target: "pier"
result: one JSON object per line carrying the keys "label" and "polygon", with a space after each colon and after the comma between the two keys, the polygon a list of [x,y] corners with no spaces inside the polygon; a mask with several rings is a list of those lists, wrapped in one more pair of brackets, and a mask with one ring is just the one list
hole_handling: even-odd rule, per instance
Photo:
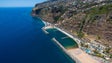
{"label": "pier", "polygon": [[67,49],[66,49],[54,38],[51,39],[63,50],[66,54],[72,58],[72,60],[73,60],[77,63],[81,63],[79,60],[68,52]]}
{"label": "pier", "polygon": [[[71,35],[60,29],[56,27],[52,26],[45,26],[47,27],[43,27],[43,29],[45,32],[46,33],[50,33],[48,34],[53,33],[51,32],[46,31],[49,29],[54,29],[54,28],[66,35],[68,35],[63,37],[62,35],[61,39],[59,36],[59,38],[64,41],[66,39],[70,38],[74,40],[74,42],[76,42],[78,46],[77,48],[71,48],[69,49],[70,48],[67,49],[65,45],[62,44],[67,42],[65,41],[66,42],[62,42],[58,41],[59,39],[58,40],[54,37],[52,37],[52,39],[64,52],[72,59],[77,63],[101,63],[93,58],[91,58],[93,57],[89,55],[80,49],[81,45],[80,47],[80,40],[76,38],[75,38]],[[55,33],[56,31],[52,32]],[[59,34],[54,34],[57,35]],[[73,46],[73,45],[72,44],[72,46]]]}

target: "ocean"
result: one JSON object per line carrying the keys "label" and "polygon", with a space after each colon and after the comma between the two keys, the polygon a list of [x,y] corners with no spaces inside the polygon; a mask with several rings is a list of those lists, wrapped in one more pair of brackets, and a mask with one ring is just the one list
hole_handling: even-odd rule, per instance
{"label": "ocean", "polygon": [[56,39],[65,49],[70,49],[79,47],[78,46],[78,44],[71,38],[60,31],[55,28],[51,28],[53,29],[49,29],[45,30],[49,33],[49,37],[50,35],[51,37]]}
{"label": "ocean", "polygon": [[43,32],[41,28],[44,26],[44,25],[41,20],[37,18],[33,18],[31,15],[31,12],[32,8],[30,7],[21,7],[23,8],[17,7],[19,8],[0,8],[0,63],[74,63],[74,61],[72,60],[65,54],[64,53],[55,43],[54,44],[50,37]]}

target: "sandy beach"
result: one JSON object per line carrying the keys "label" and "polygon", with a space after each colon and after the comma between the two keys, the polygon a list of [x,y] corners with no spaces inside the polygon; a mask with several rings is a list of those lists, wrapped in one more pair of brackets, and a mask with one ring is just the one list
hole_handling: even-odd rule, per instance
{"label": "sandy beach", "polygon": [[[96,60],[86,53],[79,48],[75,49],[76,48],[67,50],[68,54],[72,56],[72,58],[73,56],[75,61],[76,57],[81,63],[100,63],[100,62]],[[78,43],[79,44],[80,44],[80,40],[76,38],[64,31],[59,28],[55,27],[57,29],[65,34],[73,39],[74,39],[74,41]],[[77,45],[80,47],[82,46]]]}
{"label": "sandy beach", "polygon": [[82,63],[101,63],[99,62],[98,61],[94,59],[89,55],[80,49],[78,48],[76,49],[71,49],[67,50],[68,53],[74,57],[75,57]]}
{"label": "sandy beach", "polygon": [[[68,36],[74,40],[74,42],[78,42],[77,43],[79,47],[79,48],[68,49],[68,50],[63,47],[60,47],[60,45],[63,46],[57,41],[55,42],[58,44],[60,48],[64,49],[64,52],[68,55],[74,60],[76,60],[76,63],[101,63],[93,58],[91,58],[93,57],[89,55],[80,49],[81,46],[79,46],[80,42],[80,40],[74,37],[68,33],[64,31],[57,27],[53,26],[47,26],[43,27],[44,29],[45,30],[51,28],[56,28],[57,29]],[[44,23],[45,25],[47,24],[45,23]],[[57,43],[57,42],[58,42],[59,43]]]}

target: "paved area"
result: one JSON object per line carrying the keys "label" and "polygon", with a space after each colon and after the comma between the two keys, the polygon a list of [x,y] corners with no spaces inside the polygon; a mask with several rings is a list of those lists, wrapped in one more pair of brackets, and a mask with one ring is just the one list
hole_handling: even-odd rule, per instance
{"label": "paved area", "polygon": [[101,63],[99,62],[98,61],[94,59],[89,55],[80,49],[78,48],[76,49],[71,49],[67,50],[70,55],[77,58],[81,63]]}

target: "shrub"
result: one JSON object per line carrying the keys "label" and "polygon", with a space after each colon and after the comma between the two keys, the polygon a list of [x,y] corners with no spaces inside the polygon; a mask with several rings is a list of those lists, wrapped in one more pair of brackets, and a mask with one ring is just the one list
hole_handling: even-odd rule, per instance
{"label": "shrub", "polygon": [[84,33],[82,32],[78,32],[77,35],[79,38],[83,38],[84,37]]}

